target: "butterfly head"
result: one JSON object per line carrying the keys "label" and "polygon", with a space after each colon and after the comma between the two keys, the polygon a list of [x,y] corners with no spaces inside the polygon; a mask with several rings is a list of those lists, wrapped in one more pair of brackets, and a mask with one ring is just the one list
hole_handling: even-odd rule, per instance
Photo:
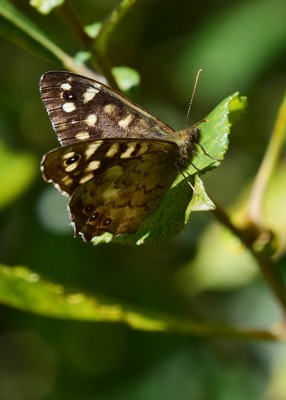
{"label": "butterfly head", "polygon": [[181,167],[185,168],[192,160],[196,154],[197,146],[200,140],[200,129],[198,125],[194,125],[194,126],[183,131],[176,132],[174,136],[175,137],[175,141],[179,148],[180,156],[178,162]]}

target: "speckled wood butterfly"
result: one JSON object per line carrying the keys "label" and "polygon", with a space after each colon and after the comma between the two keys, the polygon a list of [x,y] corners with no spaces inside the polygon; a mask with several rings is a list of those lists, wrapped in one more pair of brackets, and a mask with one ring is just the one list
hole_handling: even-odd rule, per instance
{"label": "speckled wood butterfly", "polygon": [[80,234],[86,242],[107,232],[117,235],[125,233],[135,233],[143,221],[156,210],[180,170],[182,172],[194,156],[199,137],[199,128],[196,126],[184,132],[176,132],[170,127],[112,89],[94,80],[67,72],[47,72],[42,77],[40,83],[41,96],[62,147],[53,150],[44,156],[41,165],[43,177],[47,182],[52,182],[58,190],[69,198],[69,211],[75,235]]}

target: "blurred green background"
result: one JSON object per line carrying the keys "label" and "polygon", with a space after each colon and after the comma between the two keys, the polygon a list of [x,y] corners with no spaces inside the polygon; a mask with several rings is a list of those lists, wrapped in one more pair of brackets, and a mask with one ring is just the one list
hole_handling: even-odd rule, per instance
{"label": "blurred green background", "polygon": [[[219,227],[210,212],[193,213],[184,231],[173,239],[155,244],[135,247],[110,244],[94,247],[73,236],[66,210],[66,199],[42,180],[39,167],[42,155],[58,145],[39,95],[38,83],[42,73],[49,70],[63,69],[62,65],[29,44],[24,34],[15,32],[5,18],[0,16],[0,183],[0,261],[8,266],[23,265],[45,277],[73,289],[93,294],[99,293],[149,310],[230,323],[245,327],[266,327],[278,320],[280,310],[267,287],[260,277],[253,259],[230,234]],[[112,37],[109,49],[112,64],[118,66],[126,65],[138,71],[141,77],[141,89],[134,94],[133,100],[176,129],[185,129],[187,111],[197,70],[203,68],[189,122],[193,124],[203,118],[224,98],[237,91],[249,98],[249,108],[243,119],[233,126],[229,151],[221,167],[203,177],[208,194],[223,206],[232,210],[240,209],[266,148],[285,89],[286,0],[205,0],[201,1],[143,0],[134,6],[121,22]],[[286,400],[286,351],[281,344],[251,343],[228,339],[202,339],[169,334],[136,331],[120,324],[72,322],[40,317],[1,305],[0,310],[0,400],[120,399],[233,400],[251,399]],[[46,16],[41,15],[25,1],[12,2],[56,44],[72,56],[82,50],[58,11]],[[281,235],[282,247],[286,243],[285,186],[285,158],[279,166],[272,183],[265,209],[265,219]],[[119,2],[110,0],[86,1],[72,0],[72,5],[83,26],[105,18]]]}

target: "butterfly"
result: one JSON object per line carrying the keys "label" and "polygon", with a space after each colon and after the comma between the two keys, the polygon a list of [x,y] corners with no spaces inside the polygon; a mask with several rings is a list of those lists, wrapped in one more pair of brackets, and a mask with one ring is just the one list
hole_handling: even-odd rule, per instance
{"label": "butterfly", "polygon": [[157,209],[179,172],[183,172],[194,156],[200,139],[200,131],[198,125],[183,132],[177,132],[167,125],[119,93],[99,82],[73,73],[61,71],[52,71],[44,74],[40,81],[40,90],[41,96],[61,146],[51,151],[44,156],[41,163],[41,169],[44,180],[52,183],[61,193],[69,198],[68,210],[75,235],[80,234],[85,241],[90,242],[93,238],[108,232],[116,236],[126,233],[135,233],[143,222]]}

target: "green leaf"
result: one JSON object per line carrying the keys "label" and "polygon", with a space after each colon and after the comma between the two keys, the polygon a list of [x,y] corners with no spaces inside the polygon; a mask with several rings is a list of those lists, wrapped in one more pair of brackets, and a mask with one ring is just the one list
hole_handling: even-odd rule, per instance
{"label": "green leaf", "polygon": [[35,8],[42,14],[46,14],[50,13],[53,9],[63,4],[64,2],[64,0],[30,0],[30,5]]}
{"label": "green leaf", "polygon": [[84,30],[87,35],[91,38],[93,39],[96,38],[102,26],[102,23],[100,22],[95,22],[89,25],[84,26]]}
{"label": "green leaf", "polygon": [[205,211],[213,209],[214,205],[207,195],[202,182],[198,176],[198,169],[200,174],[219,166],[228,148],[228,138],[231,124],[230,120],[233,114],[237,116],[246,108],[246,99],[235,93],[224,100],[200,123],[201,137],[200,143],[202,148],[198,147],[198,151],[187,171],[189,178],[195,190],[192,189],[185,178],[180,174],[164,198],[158,209],[144,221],[139,230],[134,234],[125,234],[117,237],[113,237],[109,234],[105,234],[99,237],[93,238],[93,244],[112,241],[124,244],[139,244],[156,241],[176,235],[183,229],[189,218],[192,211]]}
{"label": "green leaf", "polygon": [[113,68],[112,67],[112,72],[115,78],[118,85],[123,92],[128,93],[135,87],[138,87],[140,83],[140,77],[139,73],[135,70],[131,68],[124,66],[118,66]]}
{"label": "green leaf", "polygon": [[47,317],[69,320],[123,323],[137,330],[164,332],[173,332],[177,334],[219,337],[234,337],[261,340],[272,340],[283,339],[283,334],[277,335],[276,332],[253,330],[255,331],[240,330],[234,327],[194,321],[189,318],[173,316],[132,307],[128,305],[100,295],[93,296],[78,292],[69,291],[61,285],[43,279],[36,273],[30,271],[26,268],[21,266],[11,268],[0,264],[0,303],[28,312]]}
{"label": "green leaf", "polygon": [[35,158],[30,153],[13,153],[0,144],[0,180],[1,184],[0,199],[0,208],[2,208],[22,194],[30,185],[38,172],[38,166]]}
{"label": "green leaf", "polygon": [[100,295],[94,296],[87,295],[79,292],[69,292],[64,287],[41,278],[37,273],[33,273],[23,266],[11,267],[0,265],[0,303],[43,316],[56,318],[87,321],[123,322],[136,329],[152,331],[163,331],[167,330],[167,318],[165,321],[161,315],[156,316],[149,312],[138,310],[114,300]]}

